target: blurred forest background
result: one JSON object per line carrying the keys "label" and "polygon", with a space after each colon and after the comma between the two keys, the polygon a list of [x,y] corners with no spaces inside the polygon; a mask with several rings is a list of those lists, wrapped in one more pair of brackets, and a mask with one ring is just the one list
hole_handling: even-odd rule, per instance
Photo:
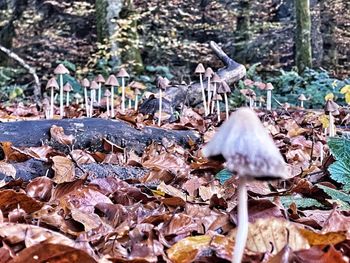
{"label": "blurred forest background", "polygon": [[[42,83],[46,82],[57,63],[63,62],[77,78],[99,73],[107,75],[123,64],[140,81],[152,83],[155,74],[160,74],[172,79],[189,82],[193,77],[193,69],[200,62],[215,69],[222,67],[221,63],[212,53],[208,44],[210,40],[216,41],[234,59],[248,67],[248,77],[255,80],[269,81],[276,85],[282,101],[286,94],[298,95],[298,89],[305,89],[310,96],[322,90],[320,98],[309,101],[316,105],[324,94],[349,82],[350,64],[350,0],[310,0],[312,63],[313,70],[297,71],[296,66],[296,34],[296,15],[295,0],[218,0],[214,1],[206,0],[79,0],[75,1],[33,0],[0,0],[0,44],[14,52],[36,71]],[[21,90],[30,90],[30,84],[34,79],[17,62],[0,52],[0,86],[4,89],[21,86]]]}

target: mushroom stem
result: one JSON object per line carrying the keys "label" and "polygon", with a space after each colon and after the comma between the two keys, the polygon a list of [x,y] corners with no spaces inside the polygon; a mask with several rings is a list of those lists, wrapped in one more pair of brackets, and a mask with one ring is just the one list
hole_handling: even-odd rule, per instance
{"label": "mushroom stem", "polygon": [[88,102],[87,89],[88,88],[84,87],[84,93],[85,107],[87,118],[88,116]]}
{"label": "mushroom stem", "polygon": [[122,111],[124,114],[125,110],[125,81],[123,76],[122,78]]}
{"label": "mushroom stem", "polygon": [[158,126],[161,126],[161,122],[162,110],[162,89],[159,89],[159,111],[158,122]]}
{"label": "mushroom stem", "polygon": [[109,107],[110,109],[109,102],[109,97],[106,97],[106,101],[107,113],[108,118],[110,116],[110,112]]}
{"label": "mushroom stem", "polygon": [[139,110],[138,109],[138,96],[136,93],[135,98],[135,111]]}
{"label": "mushroom stem", "polygon": [[334,137],[335,135],[334,119],[333,115],[330,111],[329,116],[329,137]]}
{"label": "mushroom stem", "polygon": [[254,105],[254,101],[252,97],[249,97],[249,108],[252,109],[253,109]]}
{"label": "mushroom stem", "polygon": [[203,84],[202,74],[199,74],[200,79],[200,83],[202,92],[203,105],[204,107],[205,115],[208,115],[208,109],[207,105],[206,100],[205,92]]}
{"label": "mushroom stem", "polygon": [[227,93],[224,93],[225,105],[226,115],[226,119],[230,118],[229,117],[229,113],[228,102]]}
{"label": "mushroom stem", "polygon": [[208,107],[208,110],[207,115],[209,115],[210,111],[209,113],[209,108],[211,104],[210,105],[211,100],[211,96],[210,85],[210,77],[208,77],[207,93],[208,95],[208,105],[207,103]]}
{"label": "mushroom stem", "polygon": [[[214,82],[214,86],[213,95],[214,97],[217,91],[217,87],[215,86],[217,86],[216,82]],[[213,99],[211,107],[211,113],[215,112],[214,111],[215,102]]]}
{"label": "mushroom stem", "polygon": [[51,96],[50,111],[50,118],[53,118],[54,112],[54,87],[51,87]]}
{"label": "mushroom stem", "polygon": [[66,106],[69,106],[69,102],[70,100],[69,96],[69,92],[68,90],[66,97]]}
{"label": "mushroom stem", "polygon": [[267,90],[267,97],[266,104],[267,110],[271,111],[270,110],[272,109],[271,104],[271,100],[272,94],[271,90]]}
{"label": "mushroom stem", "polygon": [[128,109],[131,109],[132,107],[132,103],[131,98],[129,98],[128,103]]}
{"label": "mushroom stem", "polygon": [[93,101],[91,98],[90,103],[90,104],[89,108],[90,106],[89,111],[90,112],[89,115],[90,119],[91,118],[93,114]]}
{"label": "mushroom stem", "polygon": [[216,101],[217,107],[218,122],[222,121],[221,120],[220,111],[220,104],[219,100]]}
{"label": "mushroom stem", "polygon": [[99,88],[98,91],[98,105],[100,105],[101,101],[101,89],[102,91],[101,87],[101,83],[98,83]]}
{"label": "mushroom stem", "polygon": [[301,101],[301,106],[300,104],[301,108],[304,108],[304,103],[302,99]]}
{"label": "mushroom stem", "polygon": [[64,94],[63,87],[63,75],[61,74],[59,75],[60,81],[60,115],[62,119],[64,115],[63,100],[63,92]]}
{"label": "mushroom stem", "polygon": [[320,163],[322,164],[323,163],[324,155],[323,145],[321,142],[320,153]]}
{"label": "mushroom stem", "polygon": [[115,87],[111,86],[111,117],[113,118],[115,116],[114,107],[114,88]]}
{"label": "mushroom stem", "polygon": [[238,190],[237,188],[238,194],[238,227],[235,242],[232,261],[234,263],[241,263],[243,256],[247,238],[248,236],[248,209],[247,202],[248,200],[246,187],[247,179],[245,176],[240,176],[239,179]]}

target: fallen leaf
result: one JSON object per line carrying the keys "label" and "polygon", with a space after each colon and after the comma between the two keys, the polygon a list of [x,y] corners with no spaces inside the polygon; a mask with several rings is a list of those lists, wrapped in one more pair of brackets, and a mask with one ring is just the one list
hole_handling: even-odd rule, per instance
{"label": "fallen leaf", "polygon": [[55,174],[53,180],[55,183],[59,184],[61,183],[73,181],[75,176],[75,169],[74,165],[72,161],[66,157],[62,156],[55,156],[51,159],[53,160],[53,165],[52,169],[54,170]]}
{"label": "fallen leaf", "polygon": [[50,129],[51,138],[55,141],[61,144],[66,145],[72,145],[75,139],[73,135],[68,135],[64,134],[64,130],[63,127],[58,127],[60,126],[53,125]]}

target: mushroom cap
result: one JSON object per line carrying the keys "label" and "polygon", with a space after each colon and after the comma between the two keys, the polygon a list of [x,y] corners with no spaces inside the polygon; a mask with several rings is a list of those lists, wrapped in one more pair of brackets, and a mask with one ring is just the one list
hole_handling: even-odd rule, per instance
{"label": "mushroom cap", "polygon": [[194,72],[197,74],[204,74],[205,73],[205,69],[202,63],[199,63],[196,68]]}
{"label": "mushroom cap", "polygon": [[134,94],[137,95],[141,95],[142,94],[140,90],[138,89],[134,89]]}
{"label": "mushroom cap", "polygon": [[266,179],[267,178],[284,178],[287,173],[287,167],[281,154],[274,142],[254,111],[248,108],[240,108],[229,117],[224,123],[208,144],[204,147],[203,152],[204,156],[209,157],[222,157],[226,160],[227,168],[232,171],[236,171],[239,176],[244,176],[250,178]]}
{"label": "mushroom cap", "polygon": [[213,70],[209,67],[205,70],[204,77],[207,78],[212,77],[213,73],[214,74]]}
{"label": "mushroom cap", "polygon": [[99,87],[98,83],[94,80],[92,82],[91,80],[90,89],[94,89],[95,90],[99,89]]}
{"label": "mushroom cap", "polygon": [[254,90],[250,89],[243,89],[239,91],[241,92],[240,93],[244,95],[245,97],[249,98],[253,98],[255,101],[256,97],[256,92],[255,94]]}
{"label": "mushroom cap", "polygon": [[105,98],[106,97],[110,97],[112,95],[110,91],[107,89],[106,89],[104,93]]}
{"label": "mushroom cap", "polygon": [[224,81],[223,80],[217,89],[217,93],[219,94],[230,93],[231,91],[231,90],[228,84]]}
{"label": "mushroom cap", "polygon": [[222,80],[221,79],[218,75],[219,74],[214,73],[214,74],[211,81],[214,83],[221,83]]}
{"label": "mushroom cap", "polygon": [[75,93],[74,96],[75,99],[82,99],[82,95],[79,93]]}
{"label": "mushroom cap", "polygon": [[263,102],[262,103],[266,102],[265,98],[262,96],[259,97],[259,102]]}
{"label": "mushroom cap", "polygon": [[254,86],[254,81],[253,81],[250,79],[245,79],[243,83],[245,84],[243,85],[250,87]]}
{"label": "mushroom cap", "polygon": [[98,74],[95,78],[94,80],[98,83],[105,83],[105,79],[102,74]]}
{"label": "mushroom cap", "polygon": [[219,95],[218,93],[214,95],[213,98],[214,101],[222,101],[223,100],[221,95]]}
{"label": "mushroom cap", "polygon": [[72,85],[68,82],[63,86],[63,90],[66,92],[71,92],[73,90]]}
{"label": "mushroom cap", "polygon": [[54,74],[58,75],[69,74],[69,72],[67,68],[62,64],[60,64],[55,68],[54,73]]}
{"label": "mushroom cap", "polygon": [[59,88],[59,86],[57,82],[55,77],[51,77],[53,78],[50,78],[48,82],[47,81],[46,89],[50,89],[52,87],[56,90],[60,89]]}
{"label": "mushroom cap", "polygon": [[267,83],[266,86],[266,88],[264,89],[269,90],[273,90],[274,88],[272,84],[271,83]]}
{"label": "mushroom cap", "polygon": [[117,77],[124,78],[129,77],[129,75],[125,69],[123,68],[121,68],[117,74]]}
{"label": "mushroom cap", "polygon": [[298,98],[298,100],[303,101],[307,100],[307,99],[304,94],[301,94]]}
{"label": "mushroom cap", "polygon": [[339,115],[339,105],[332,100],[327,100],[325,106],[325,111],[328,115],[329,112],[333,114],[334,115]]}
{"label": "mushroom cap", "polygon": [[89,87],[90,85],[90,81],[86,78],[85,78],[81,81],[81,85],[84,87]]}
{"label": "mushroom cap", "polygon": [[261,90],[265,90],[267,85],[265,83],[261,82],[254,82],[254,86],[255,86],[259,89]]}
{"label": "mushroom cap", "polygon": [[119,86],[119,83],[115,75],[113,74],[111,74],[107,79],[105,83],[105,85],[110,86]]}
{"label": "mushroom cap", "polygon": [[143,83],[136,81],[132,81],[129,85],[130,88],[135,89],[142,90],[146,89],[146,87]]}
{"label": "mushroom cap", "polygon": [[158,76],[156,80],[156,85],[158,89],[160,89],[164,90],[168,87],[169,83],[170,83],[168,79],[164,77],[164,78],[160,76]]}

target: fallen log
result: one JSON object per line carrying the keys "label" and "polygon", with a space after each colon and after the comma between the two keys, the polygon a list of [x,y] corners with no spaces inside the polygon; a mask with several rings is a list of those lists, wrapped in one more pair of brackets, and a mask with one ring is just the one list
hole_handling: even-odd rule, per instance
{"label": "fallen log", "polygon": [[[87,174],[89,179],[111,177],[115,177],[123,180],[130,181],[136,181],[147,173],[149,171],[147,169],[140,167],[128,166],[124,166],[108,164],[94,163],[89,164],[82,164],[75,168],[75,175],[79,178]],[[12,163],[12,165],[16,171],[16,176],[13,178],[4,174],[0,170],[0,180],[4,180],[6,182],[12,181],[14,179],[21,179],[26,182],[30,181],[37,177],[46,176],[52,178],[54,175],[53,171],[51,168],[51,164],[38,160],[34,159],[30,159],[24,162]]]}
{"label": "fallen log", "polygon": [[0,123],[0,142],[10,142],[17,147],[32,147],[44,145],[50,145],[55,149],[67,153],[70,149],[66,146],[53,141],[50,135],[50,128],[54,125],[63,127],[65,134],[72,135],[76,138],[70,148],[73,149],[87,149],[93,151],[103,151],[103,138],[121,147],[126,147],[127,152],[133,150],[137,154],[141,155],[146,147],[153,142],[161,143],[164,137],[165,138],[187,148],[191,142],[200,143],[200,137],[197,132],[189,130],[169,130],[153,127],[146,127],[142,129],[138,129],[126,122],[118,120],[108,120],[96,118],[87,118],[83,119],[42,120],[28,121],[24,121]]}

